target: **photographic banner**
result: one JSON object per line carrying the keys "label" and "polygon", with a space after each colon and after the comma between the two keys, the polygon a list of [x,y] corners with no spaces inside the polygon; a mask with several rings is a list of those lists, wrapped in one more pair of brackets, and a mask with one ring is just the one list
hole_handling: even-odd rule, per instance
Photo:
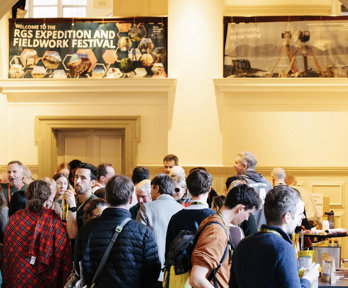
{"label": "photographic banner", "polygon": [[348,18],[344,17],[325,19],[317,17],[302,21],[298,19],[294,21],[288,20],[280,21],[278,17],[270,17],[264,22],[256,17],[249,19],[239,19],[238,23],[225,20],[224,71],[224,77],[319,77],[348,77]]}
{"label": "photographic banner", "polygon": [[100,19],[86,20],[66,19],[10,19],[9,78],[56,78],[60,79],[69,78],[142,78],[167,77],[167,18],[158,18],[110,19],[106,20]]}

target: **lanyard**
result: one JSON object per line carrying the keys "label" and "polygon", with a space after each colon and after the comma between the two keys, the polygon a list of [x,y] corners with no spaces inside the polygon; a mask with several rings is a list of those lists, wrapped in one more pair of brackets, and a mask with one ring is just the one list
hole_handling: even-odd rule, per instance
{"label": "lanyard", "polygon": [[[11,197],[10,184],[8,184],[8,200],[10,203]],[[21,189],[24,185],[24,183],[22,183],[22,185],[18,188],[16,192],[20,191]]]}
{"label": "lanyard", "polygon": [[278,232],[272,229],[262,228],[261,227],[260,232],[267,233],[272,233],[279,236],[279,237],[283,238],[283,236]]}
{"label": "lanyard", "polygon": [[79,210],[91,197],[95,194],[91,194],[78,208],[77,209],[78,212]]}
{"label": "lanyard", "polygon": [[224,216],[220,211],[220,209],[216,214],[221,218],[227,231],[227,245],[229,245],[229,249],[230,259],[229,257],[230,261],[229,264],[231,264],[232,259],[233,249],[231,239],[231,234],[229,228],[229,227],[226,223],[225,217]]}
{"label": "lanyard", "polygon": [[226,229],[229,231],[229,227],[227,223],[226,222],[225,218],[221,212],[220,213],[220,209],[216,214],[221,218],[224,224]]}
{"label": "lanyard", "polygon": [[193,202],[192,200],[188,206],[198,205],[207,206],[208,206],[207,203],[199,201],[197,201],[193,200]]}

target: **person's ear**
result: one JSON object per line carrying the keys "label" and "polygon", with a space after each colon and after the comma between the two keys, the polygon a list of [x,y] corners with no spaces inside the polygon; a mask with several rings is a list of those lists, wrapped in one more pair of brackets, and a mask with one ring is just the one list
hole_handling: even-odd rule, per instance
{"label": "person's ear", "polygon": [[292,217],[290,212],[286,212],[283,217],[283,222],[287,224],[289,223]]}
{"label": "person's ear", "polygon": [[155,185],[154,187],[154,191],[157,193],[159,193],[159,185]]}
{"label": "person's ear", "polygon": [[132,204],[133,200],[133,192],[130,197],[129,205],[130,204]]}
{"label": "person's ear", "polygon": [[245,209],[245,205],[241,204],[237,204],[236,209],[236,214],[240,213],[241,211]]}

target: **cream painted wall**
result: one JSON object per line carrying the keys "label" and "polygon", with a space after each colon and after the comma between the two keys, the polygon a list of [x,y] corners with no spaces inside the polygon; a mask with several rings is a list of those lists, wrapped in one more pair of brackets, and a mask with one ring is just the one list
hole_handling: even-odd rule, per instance
{"label": "cream painted wall", "polygon": [[212,79],[216,77],[222,77],[222,68],[223,34],[222,17],[224,4],[222,0],[207,0],[203,6],[200,0],[169,0],[168,5],[169,34],[168,32],[169,44],[168,50],[169,54],[169,77],[178,79],[174,105],[173,126],[169,127],[168,146],[168,152],[179,155],[181,164],[189,165],[199,163],[203,165],[222,164],[222,136],[218,121],[214,87]]}
{"label": "cream painted wall", "polygon": [[112,15],[113,11],[113,0],[88,0],[87,3],[87,17],[108,17]]}
{"label": "cream painted wall", "polygon": [[[19,102],[11,102],[7,104],[8,118],[5,112],[1,121],[8,119],[9,127],[7,140],[1,141],[5,149],[0,151],[8,151],[3,158],[3,165],[12,159],[19,159],[26,164],[37,164],[38,158],[38,153],[35,141],[35,116],[105,116],[109,115],[120,116],[124,116],[141,115],[141,141],[138,146],[139,163],[153,164],[154,159],[161,159],[166,152],[167,142],[167,97],[160,94],[150,93],[145,93],[133,94],[130,99],[129,94],[119,95],[115,96],[111,95],[103,95],[99,93],[87,96],[82,93],[66,94],[60,96],[54,95],[47,95],[47,100],[28,97],[28,101],[22,98]],[[6,149],[6,143],[10,149]],[[25,149],[22,148],[24,143]]]}
{"label": "cream painted wall", "polygon": [[123,17],[146,16],[163,16],[168,15],[168,2],[170,1],[164,0],[114,0],[113,15],[117,17]]}
{"label": "cream painted wall", "polygon": [[340,15],[341,11],[341,5],[339,0],[308,0],[304,1],[300,0],[283,0],[279,1],[275,0],[265,0],[261,1],[255,0],[247,0],[243,1],[235,0],[225,0],[225,15],[232,16],[269,16],[276,15]]}
{"label": "cream painted wall", "polygon": [[0,79],[5,78],[7,77],[8,65],[8,57],[6,57],[8,54],[8,20],[10,16],[11,18],[11,14],[10,10],[7,14],[0,19]]}
{"label": "cream painted wall", "polygon": [[226,106],[225,120],[227,124],[224,143],[226,164],[232,166],[234,159],[235,151],[253,151],[258,158],[259,165],[273,167],[280,165],[285,166],[347,166],[348,160],[348,154],[344,152],[348,146],[348,135],[343,132],[348,121],[348,112],[278,112],[266,111],[268,112],[250,111],[234,111],[232,106]]}

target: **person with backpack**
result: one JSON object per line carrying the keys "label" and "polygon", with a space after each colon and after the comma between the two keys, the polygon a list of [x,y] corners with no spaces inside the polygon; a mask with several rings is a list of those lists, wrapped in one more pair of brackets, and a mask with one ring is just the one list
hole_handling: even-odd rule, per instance
{"label": "person with backpack", "polygon": [[192,252],[192,248],[195,236],[196,233],[201,222],[208,216],[215,214],[215,212],[208,207],[207,200],[212,184],[212,176],[204,170],[195,170],[189,174],[186,180],[187,187],[192,197],[192,199],[189,205],[172,216],[169,222],[166,237],[166,245],[165,276],[163,288],[172,288],[181,287],[179,288],[189,287],[190,256]]}
{"label": "person with backpack", "polygon": [[[230,278],[232,250],[230,242],[229,223],[237,225],[249,218],[250,215],[261,206],[261,200],[254,189],[245,184],[241,184],[231,189],[227,195],[225,203],[221,209],[215,214],[206,218],[201,224],[198,231],[199,235],[191,256],[192,267],[190,277],[190,285],[195,288],[208,287],[228,287]],[[210,225],[206,224],[210,222],[215,222]]]}
{"label": "person with backpack", "polygon": [[172,216],[168,225],[167,233],[166,238],[166,256],[170,245],[177,236],[181,230],[187,230],[191,231],[195,233],[198,229],[198,227],[205,218],[216,213],[216,212],[209,208],[207,202],[208,195],[211,189],[212,183],[212,176],[207,172],[203,170],[198,170],[189,174],[186,180],[186,184],[190,194],[192,195],[192,199],[189,205],[182,210],[178,212]]}

